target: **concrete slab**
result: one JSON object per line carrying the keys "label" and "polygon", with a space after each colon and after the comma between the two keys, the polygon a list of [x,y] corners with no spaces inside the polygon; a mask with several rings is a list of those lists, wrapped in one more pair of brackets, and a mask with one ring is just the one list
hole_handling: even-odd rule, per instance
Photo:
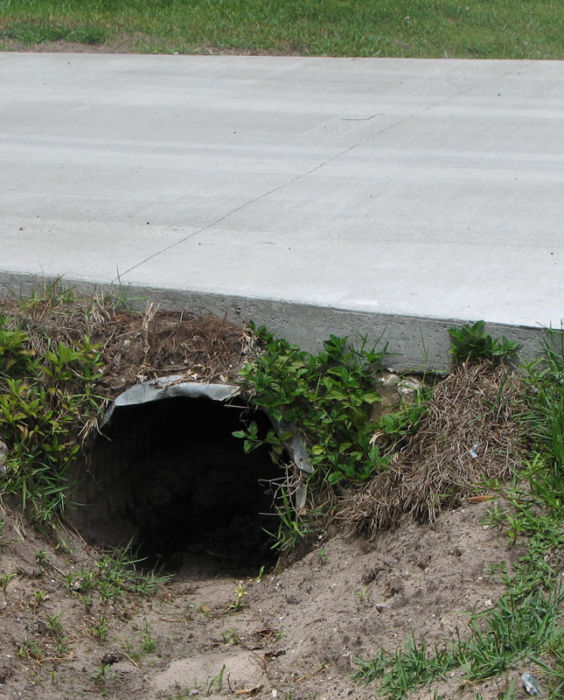
{"label": "concrete slab", "polygon": [[445,328],[453,322],[483,319],[527,344],[538,342],[533,331],[541,325],[560,327],[563,318],[564,204],[564,66],[561,62],[52,54],[1,53],[0,58],[0,282],[27,286],[37,275],[58,276],[83,284],[126,285],[134,295],[153,296],[169,307],[197,305],[237,318],[252,318],[314,350],[329,333],[363,332],[374,338],[386,330],[391,349],[400,353],[396,365],[446,364],[448,345]]}

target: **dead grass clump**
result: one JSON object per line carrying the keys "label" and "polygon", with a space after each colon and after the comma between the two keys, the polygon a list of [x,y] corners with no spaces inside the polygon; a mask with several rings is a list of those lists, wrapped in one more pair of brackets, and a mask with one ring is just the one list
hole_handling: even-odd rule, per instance
{"label": "dead grass clump", "polygon": [[378,530],[396,525],[402,517],[408,515],[420,521],[433,521],[440,511],[458,506],[464,497],[475,491],[476,485],[486,479],[504,479],[519,461],[520,449],[524,436],[523,425],[516,418],[522,410],[523,383],[515,373],[503,366],[486,363],[477,365],[462,365],[436,387],[415,435],[395,456],[389,468],[343,501],[340,516],[355,531],[374,535]]}
{"label": "dead grass clump", "polygon": [[112,336],[106,340],[104,351],[105,371],[105,382],[115,391],[139,382],[172,374],[182,375],[188,381],[212,382],[216,381],[227,382],[234,381],[239,370],[250,354],[254,341],[250,331],[227,320],[210,314],[196,314],[161,311],[149,304],[145,314],[120,313],[115,316]]}

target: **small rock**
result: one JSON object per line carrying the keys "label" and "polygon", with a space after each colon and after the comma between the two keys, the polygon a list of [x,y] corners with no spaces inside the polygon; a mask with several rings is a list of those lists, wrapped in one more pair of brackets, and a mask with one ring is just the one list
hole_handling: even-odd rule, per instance
{"label": "small rock", "polygon": [[542,696],[542,692],[539,686],[538,682],[531,674],[527,673],[523,673],[521,677],[524,686],[526,691],[529,695],[536,696]]}
{"label": "small rock", "polygon": [[422,389],[424,385],[421,381],[413,377],[402,377],[394,373],[385,374],[376,380],[376,389],[382,398],[372,406],[371,420],[375,422],[379,420],[382,416],[397,410],[404,405],[409,405],[415,402],[418,391]]}
{"label": "small rock", "polygon": [[291,605],[296,605],[300,603],[301,602],[301,598],[297,596],[293,595],[287,595],[286,598],[286,602]]}
{"label": "small rock", "polygon": [[6,462],[7,464],[8,449],[5,443],[0,440],[0,473],[5,473],[7,469]]}
{"label": "small rock", "polygon": [[121,654],[114,652],[110,652],[103,655],[100,662],[104,665],[112,665],[116,663],[121,660],[122,656]]}

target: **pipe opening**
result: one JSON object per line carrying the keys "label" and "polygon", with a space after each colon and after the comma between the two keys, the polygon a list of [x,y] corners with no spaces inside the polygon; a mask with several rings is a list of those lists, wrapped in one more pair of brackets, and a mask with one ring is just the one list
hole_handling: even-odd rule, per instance
{"label": "pipe opening", "polygon": [[85,536],[103,546],[122,546],[130,540],[151,567],[160,563],[165,569],[193,575],[255,575],[263,564],[267,569],[275,564],[275,555],[271,548],[272,541],[264,530],[277,531],[279,519],[273,512],[272,480],[281,477],[281,468],[273,464],[265,447],[245,455],[242,440],[232,436],[232,432],[241,428],[243,412],[247,420],[255,420],[263,435],[272,426],[264,413],[245,407],[238,407],[205,398],[176,397],[142,404],[119,407],[94,443],[74,499],[86,507],[76,508],[74,520]]}

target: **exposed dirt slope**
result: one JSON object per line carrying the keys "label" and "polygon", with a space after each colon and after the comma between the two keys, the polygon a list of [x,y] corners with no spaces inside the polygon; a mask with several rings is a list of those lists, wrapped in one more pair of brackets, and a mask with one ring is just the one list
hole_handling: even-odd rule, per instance
{"label": "exposed dirt slope", "polygon": [[[99,554],[69,531],[58,544],[45,541],[4,509],[1,516],[6,520],[0,557],[2,574],[15,574],[0,593],[0,697],[57,700],[81,697],[98,698],[271,697],[301,699],[374,698],[376,688],[359,686],[351,679],[355,656],[370,657],[382,646],[390,651],[403,643],[411,633],[431,645],[443,643],[458,626],[464,636],[468,611],[487,608],[502,591],[498,576],[491,573],[491,565],[513,560],[519,552],[508,547],[505,537],[482,524],[488,504],[469,504],[440,516],[432,526],[405,522],[397,529],[380,533],[371,543],[361,538],[345,539],[337,533],[326,537],[311,553],[284,571],[242,581],[228,577],[213,577],[208,561],[188,558],[177,576],[149,599],[132,595],[105,604],[96,593],[90,605],[76,583],[74,593],[65,583],[65,575],[95,566]],[[496,698],[506,679],[481,688],[484,698]],[[55,617],[61,622],[65,639],[63,651],[52,627]],[[455,676],[447,690],[447,697],[463,696]],[[95,634],[101,625],[107,627],[107,641],[100,641]],[[241,609],[236,611],[237,587],[244,592]],[[428,691],[423,689],[412,697],[425,698]],[[224,666],[220,691],[218,676]]]}

